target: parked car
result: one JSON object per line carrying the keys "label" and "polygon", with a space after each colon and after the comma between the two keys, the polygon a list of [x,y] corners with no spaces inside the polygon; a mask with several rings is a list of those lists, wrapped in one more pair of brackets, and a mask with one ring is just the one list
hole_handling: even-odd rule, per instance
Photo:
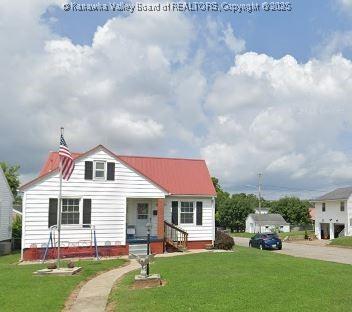
{"label": "parked car", "polygon": [[280,238],[274,233],[258,233],[250,239],[249,243],[249,247],[253,247],[261,249],[276,249],[281,250],[282,248],[282,242]]}

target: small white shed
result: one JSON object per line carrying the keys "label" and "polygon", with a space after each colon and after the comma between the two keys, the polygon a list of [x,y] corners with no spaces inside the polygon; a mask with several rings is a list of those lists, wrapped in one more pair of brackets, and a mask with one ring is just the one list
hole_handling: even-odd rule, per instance
{"label": "small white shed", "polygon": [[12,230],[12,218],[13,202],[14,200],[12,192],[8,184],[7,180],[3,171],[0,166],[0,255],[8,252],[11,246]]}
{"label": "small white shed", "polygon": [[266,213],[268,214],[249,214],[246,220],[246,232],[251,233],[256,233],[260,232],[262,233],[266,232],[270,232],[274,230],[278,230],[281,232],[290,232],[290,226],[280,214],[272,214]]}

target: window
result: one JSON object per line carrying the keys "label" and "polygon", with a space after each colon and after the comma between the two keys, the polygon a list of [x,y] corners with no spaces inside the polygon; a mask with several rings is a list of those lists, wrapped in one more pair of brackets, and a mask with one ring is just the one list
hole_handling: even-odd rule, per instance
{"label": "window", "polygon": [[324,203],[322,203],[322,212],[325,212],[326,210],[326,204]]}
{"label": "window", "polygon": [[194,215],[194,211],[193,202],[181,202],[180,219],[180,223],[187,224],[193,224]]}
{"label": "window", "polygon": [[95,173],[94,175],[96,179],[105,179],[105,162],[96,161],[95,164],[95,168],[94,173]]}
{"label": "window", "polygon": [[342,201],[340,203],[340,211],[345,211],[345,203],[346,202]]}
{"label": "window", "polygon": [[138,203],[137,206],[137,219],[141,220],[146,219],[148,219],[148,204],[146,203]]}
{"label": "window", "polygon": [[79,224],[79,199],[62,199],[62,224],[70,225],[71,224]]}

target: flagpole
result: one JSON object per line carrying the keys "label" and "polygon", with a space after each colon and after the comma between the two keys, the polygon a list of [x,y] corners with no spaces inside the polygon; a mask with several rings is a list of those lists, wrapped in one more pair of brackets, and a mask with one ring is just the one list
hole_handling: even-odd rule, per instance
{"label": "flagpole", "polygon": [[[62,200],[62,166],[61,157],[59,156],[59,188],[58,207],[57,223],[58,237],[57,257],[57,268],[60,268],[60,254],[61,234],[61,220]],[[60,139],[61,141],[61,137],[64,133],[64,129],[65,128],[61,127],[61,134]]]}

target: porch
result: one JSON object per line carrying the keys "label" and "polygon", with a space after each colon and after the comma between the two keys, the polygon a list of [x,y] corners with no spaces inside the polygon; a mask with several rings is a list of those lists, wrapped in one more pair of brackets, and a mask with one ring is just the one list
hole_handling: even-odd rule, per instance
{"label": "porch", "polygon": [[151,226],[150,233],[150,241],[164,240],[164,198],[127,198],[126,209],[126,243],[131,244],[146,243],[148,233],[147,228],[148,222]]}
{"label": "porch", "polygon": [[151,224],[150,233],[151,253],[162,253],[166,250],[170,250],[168,247],[174,250],[185,250],[187,246],[188,233],[171,223],[171,214],[168,219],[165,214],[165,200],[162,198],[127,198],[126,209],[126,245],[129,245],[130,254],[134,250],[138,250],[138,252],[146,249],[148,231],[147,224]]}

